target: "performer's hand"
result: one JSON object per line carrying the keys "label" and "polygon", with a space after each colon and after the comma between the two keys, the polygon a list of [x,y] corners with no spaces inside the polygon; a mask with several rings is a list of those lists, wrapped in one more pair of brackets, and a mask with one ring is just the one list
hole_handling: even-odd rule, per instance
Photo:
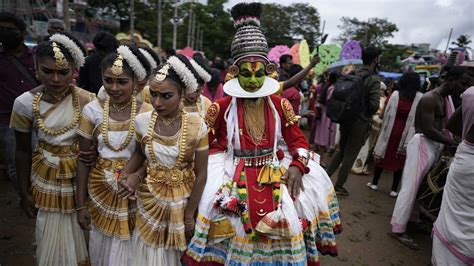
{"label": "performer's hand", "polygon": [[119,187],[120,187],[118,192],[121,197],[126,198],[133,200],[135,200],[135,192],[141,182],[141,181],[140,177],[136,174],[132,174],[128,175],[119,181]]}
{"label": "performer's hand", "polygon": [[186,241],[189,243],[192,238],[194,234],[195,228],[195,219],[192,217],[185,217],[188,215],[185,215],[184,223],[185,225],[185,233]]}
{"label": "performer's hand", "polygon": [[282,179],[287,179],[288,181],[288,188],[289,192],[292,197],[296,198],[299,196],[300,190],[304,190],[302,179],[303,174],[299,168],[295,166],[290,166],[286,172],[283,176]]}
{"label": "performer's hand", "polygon": [[320,62],[320,59],[319,54],[317,54],[311,59],[310,63],[313,67]]}
{"label": "performer's hand", "polygon": [[89,149],[89,151],[79,151],[78,155],[78,159],[84,163],[88,166],[93,166],[98,156],[98,153],[96,149],[95,145],[91,145]]}
{"label": "performer's hand", "polygon": [[85,209],[80,209],[77,213],[77,221],[81,228],[81,229],[86,230],[91,230],[91,217],[89,212],[87,208],[83,208]]}
{"label": "performer's hand", "polygon": [[20,200],[20,205],[21,207],[29,218],[36,218],[38,210],[35,205],[34,199],[33,198],[31,194],[27,194],[27,195],[22,196]]}

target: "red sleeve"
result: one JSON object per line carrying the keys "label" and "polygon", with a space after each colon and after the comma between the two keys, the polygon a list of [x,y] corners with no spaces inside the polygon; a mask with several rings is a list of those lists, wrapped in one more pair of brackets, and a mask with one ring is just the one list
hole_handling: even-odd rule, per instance
{"label": "red sleeve", "polygon": [[309,144],[304,134],[299,127],[298,124],[299,117],[295,114],[289,101],[278,96],[271,95],[271,99],[279,114],[281,119],[282,133],[284,139],[288,147],[290,152],[294,152],[297,148],[309,149]]}
{"label": "red sleeve", "polygon": [[215,149],[221,150],[226,148],[226,125],[224,115],[229,105],[232,98],[228,96],[220,99],[210,105],[206,114],[205,120],[209,131],[208,135],[209,139],[210,150]]}

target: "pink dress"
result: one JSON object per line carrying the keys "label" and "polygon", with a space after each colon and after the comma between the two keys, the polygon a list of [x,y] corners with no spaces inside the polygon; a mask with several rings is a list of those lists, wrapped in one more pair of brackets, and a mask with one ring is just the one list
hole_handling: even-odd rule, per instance
{"label": "pink dress", "polygon": [[[316,121],[315,128],[314,144],[321,146],[328,147],[335,145],[335,140],[337,124],[332,122],[327,116],[325,110],[325,106],[321,104],[321,115],[320,119]],[[330,98],[334,89],[334,86],[330,86],[327,91],[326,102]]]}

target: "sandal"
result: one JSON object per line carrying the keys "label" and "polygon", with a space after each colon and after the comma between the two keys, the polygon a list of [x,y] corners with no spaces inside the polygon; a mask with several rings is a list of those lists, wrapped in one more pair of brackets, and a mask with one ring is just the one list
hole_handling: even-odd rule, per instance
{"label": "sandal", "polygon": [[419,250],[419,248],[418,244],[415,243],[412,238],[411,238],[406,234],[402,234],[402,235],[395,233],[390,232],[388,235],[397,240],[404,245],[409,248],[413,250]]}

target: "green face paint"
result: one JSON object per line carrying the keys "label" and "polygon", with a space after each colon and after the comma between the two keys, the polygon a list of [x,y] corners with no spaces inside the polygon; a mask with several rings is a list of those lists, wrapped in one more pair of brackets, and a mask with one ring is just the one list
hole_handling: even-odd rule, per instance
{"label": "green face paint", "polygon": [[240,65],[240,71],[238,76],[239,84],[245,91],[250,92],[255,92],[259,90],[263,86],[265,79],[265,65],[261,62],[245,62]]}

